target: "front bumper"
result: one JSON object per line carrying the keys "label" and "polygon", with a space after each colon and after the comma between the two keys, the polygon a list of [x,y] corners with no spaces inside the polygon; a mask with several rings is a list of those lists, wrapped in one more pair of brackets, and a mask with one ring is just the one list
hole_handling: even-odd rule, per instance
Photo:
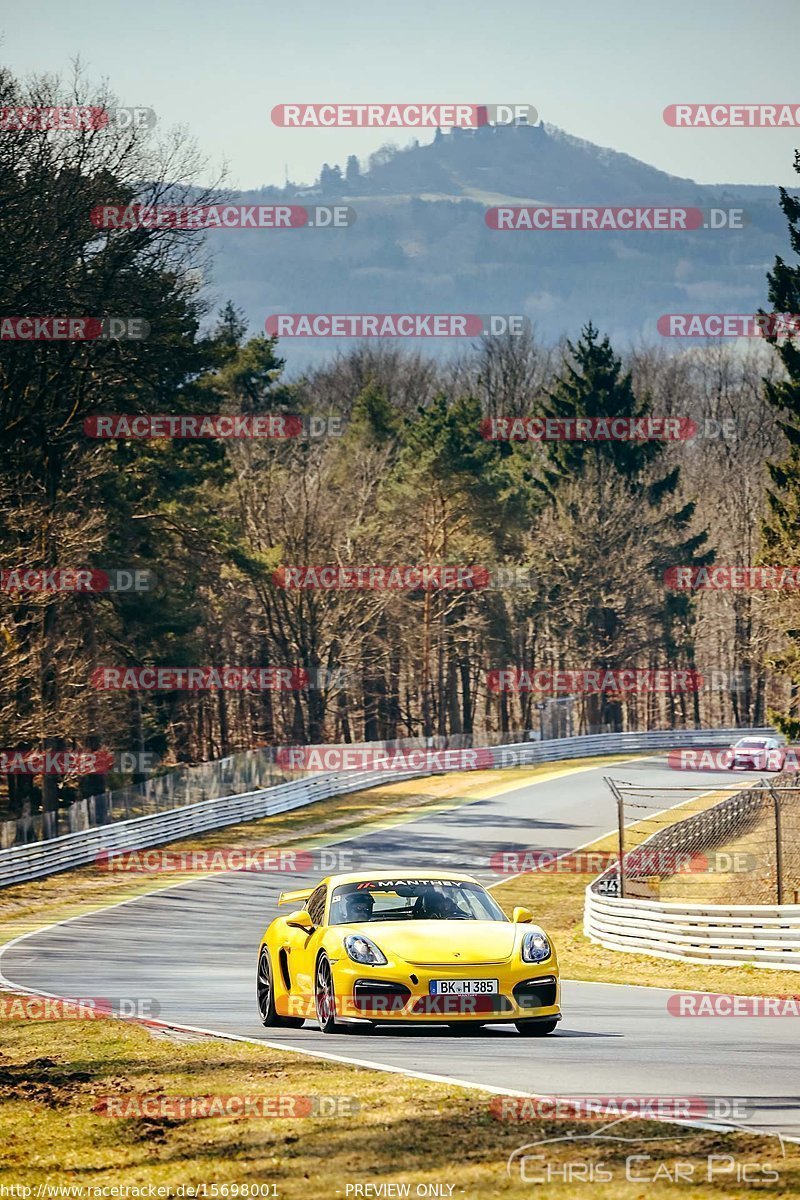
{"label": "front bumper", "polygon": [[[514,963],[415,966],[411,964],[390,963],[383,966],[367,967],[344,958],[332,963],[337,1014],[341,1018],[388,1022],[455,1023],[477,1021],[494,1023],[560,1017],[560,986],[555,955],[540,964]],[[499,993],[468,996],[431,995],[429,985],[432,980],[498,979]]]}

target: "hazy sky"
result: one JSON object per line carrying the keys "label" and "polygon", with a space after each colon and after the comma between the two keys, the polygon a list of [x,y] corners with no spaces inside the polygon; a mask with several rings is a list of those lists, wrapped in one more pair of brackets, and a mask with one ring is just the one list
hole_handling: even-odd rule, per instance
{"label": "hazy sky", "polygon": [[527,0],[513,5],[474,0],[297,0],[293,3],[249,0],[26,0],[23,5],[0,0],[3,61],[16,73],[68,71],[70,59],[79,54],[93,79],[107,77],[122,103],[152,106],[165,126],[185,124],[213,168],[227,160],[230,187],[283,182],[285,163],[293,181],[310,182],[324,161],[343,164],[349,152],[363,158],[387,141],[405,145],[416,133],[405,130],[289,130],[272,127],[269,114],[274,104],[295,101],[512,102],[534,104],[542,118],[577,136],[628,153],[669,172],[708,183],[794,183],[793,150],[800,142],[800,130],[675,130],[662,123],[662,108],[673,102],[771,102],[800,104],[797,50],[800,39],[799,0],[674,0],[667,6],[651,0]]}

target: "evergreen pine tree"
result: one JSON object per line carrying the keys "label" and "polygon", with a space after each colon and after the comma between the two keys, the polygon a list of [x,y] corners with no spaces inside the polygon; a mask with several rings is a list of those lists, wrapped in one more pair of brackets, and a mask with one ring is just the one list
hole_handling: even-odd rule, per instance
{"label": "evergreen pine tree", "polygon": [[[776,382],[765,380],[766,397],[780,415],[780,427],[788,443],[788,453],[781,462],[768,464],[771,485],[767,497],[768,512],[763,527],[763,561],[772,565],[793,566],[800,564],[798,533],[800,526],[800,347],[790,337],[780,342],[772,335],[770,340],[783,365],[786,377]],[[800,736],[800,625],[795,600],[790,596],[776,598],[782,613],[782,625],[786,641],[783,649],[771,658],[769,665],[790,676],[792,693],[789,714],[770,713],[770,718],[790,737]],[[768,273],[768,297],[772,312],[794,314],[795,322],[800,311],[800,263],[788,264],[778,255],[772,271]],[[790,247],[800,257],[800,197],[780,188],[780,206],[788,222]],[[795,155],[794,169],[800,174],[800,150]]]}
{"label": "evergreen pine tree", "polygon": [[[668,567],[676,565],[701,565],[713,560],[713,552],[702,549],[707,541],[707,532],[691,533],[696,506],[693,500],[680,505],[675,498],[680,484],[679,466],[659,472],[659,461],[665,454],[664,442],[654,440],[560,440],[546,443],[542,487],[551,500],[556,502],[562,485],[583,478],[595,491],[598,504],[607,504],[620,490],[641,500],[642,542],[652,546],[648,569],[659,586]],[[651,413],[649,398],[636,396],[630,374],[625,372],[606,335],[602,338],[591,322],[583,328],[578,344],[567,343],[571,359],[543,406],[542,416],[564,419],[587,418],[644,418]],[[694,667],[691,593],[665,591],[652,638],[667,664]],[[611,608],[603,602],[603,587],[597,586],[597,602],[589,614],[585,645],[612,646],[628,614]],[[620,725],[621,709],[618,703],[601,702],[595,715],[600,724]],[[599,661],[581,665],[608,669],[635,666],[640,664]],[[699,707],[694,696],[694,718],[699,722]],[[603,565],[598,562],[598,585],[602,577]]]}

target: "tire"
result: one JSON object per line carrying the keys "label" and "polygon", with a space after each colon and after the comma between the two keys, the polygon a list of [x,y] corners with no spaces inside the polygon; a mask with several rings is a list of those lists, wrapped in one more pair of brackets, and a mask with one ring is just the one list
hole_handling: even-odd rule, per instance
{"label": "tire", "polygon": [[559,1022],[555,1018],[551,1020],[541,1021],[519,1021],[515,1022],[516,1028],[521,1035],[531,1037],[542,1037],[551,1034],[556,1028]]}
{"label": "tire", "polygon": [[278,1014],[275,1008],[273,978],[271,963],[266,947],[262,947],[259,957],[256,989],[259,1014],[262,1024],[266,1027],[284,1027],[299,1028],[305,1023],[303,1018],[284,1016]]}
{"label": "tire", "polygon": [[336,1018],[335,995],[331,967],[326,955],[322,954],[318,959],[315,974],[315,982],[314,993],[316,1013],[321,1032],[325,1034],[346,1032],[350,1027],[342,1025]]}

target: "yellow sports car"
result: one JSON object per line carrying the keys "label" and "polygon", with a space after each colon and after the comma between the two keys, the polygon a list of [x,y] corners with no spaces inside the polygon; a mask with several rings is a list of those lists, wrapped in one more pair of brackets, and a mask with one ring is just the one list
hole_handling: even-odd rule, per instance
{"label": "yellow sports car", "polygon": [[281,893],[279,904],[291,905],[294,911],[276,918],[265,932],[258,955],[257,998],[260,1016],[264,1026],[301,1026],[305,1019],[317,1020],[323,1033],[370,1028],[380,1022],[443,1022],[461,1031],[487,1023],[513,1022],[521,1034],[538,1037],[554,1031],[560,1019],[558,965],[554,947],[527,909],[516,908],[510,921],[486,889],[467,874],[340,873],[329,877],[311,889]]}

